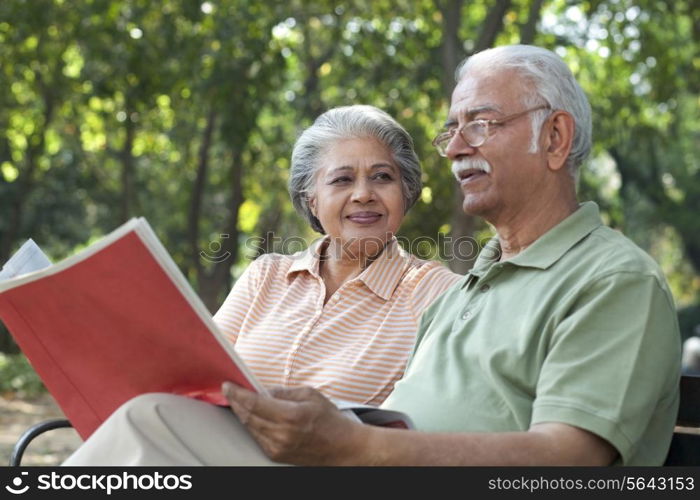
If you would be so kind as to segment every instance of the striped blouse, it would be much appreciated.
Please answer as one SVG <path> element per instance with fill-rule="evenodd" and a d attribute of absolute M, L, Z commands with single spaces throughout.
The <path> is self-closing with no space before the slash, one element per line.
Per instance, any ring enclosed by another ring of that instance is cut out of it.
<path fill-rule="evenodd" d="M 266 254 L 254 261 L 237 281 L 224 303 L 214 317 L 215 322 L 235 346 L 237 352 L 264 385 L 313 386 L 330 398 L 359 403 L 378 405 L 387 397 L 402 374 L 413 346 L 420 316 L 432 301 L 461 277 L 436 262 L 421 260 L 404 251 L 394 239 L 377 258 L 357 277 L 344 283 L 324 305 L 325 285 L 319 274 L 319 249 L 324 240 L 319 240 L 305 251 L 290 255 Z"/>

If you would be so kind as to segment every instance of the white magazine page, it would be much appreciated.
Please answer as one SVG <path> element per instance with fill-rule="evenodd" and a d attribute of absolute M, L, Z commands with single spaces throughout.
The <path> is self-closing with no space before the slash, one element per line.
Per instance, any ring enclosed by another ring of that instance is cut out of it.
<path fill-rule="evenodd" d="M 0 281 L 6 280 L 35 271 L 43 269 L 51 265 L 50 260 L 33 240 L 29 239 L 19 249 L 5 264 L 0 272 Z"/>
<path fill-rule="evenodd" d="M 408 415 L 398 411 L 385 409 L 370 405 L 354 403 L 335 399 L 330 400 L 335 404 L 337 408 L 349 418 L 368 424 L 381 426 L 396 421 L 401 421 L 410 429 L 414 428 L 414 424 Z"/>

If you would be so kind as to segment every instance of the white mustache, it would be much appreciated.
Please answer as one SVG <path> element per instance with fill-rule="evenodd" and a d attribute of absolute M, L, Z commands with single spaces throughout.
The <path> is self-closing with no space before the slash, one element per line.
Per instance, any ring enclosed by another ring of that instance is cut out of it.
<path fill-rule="evenodd" d="M 458 181 L 460 179 L 459 175 L 462 171 L 471 169 L 475 169 L 480 170 L 488 174 L 492 171 L 490 164 L 486 160 L 479 158 L 464 158 L 459 160 L 452 163 L 451 169 L 453 174 Z"/>

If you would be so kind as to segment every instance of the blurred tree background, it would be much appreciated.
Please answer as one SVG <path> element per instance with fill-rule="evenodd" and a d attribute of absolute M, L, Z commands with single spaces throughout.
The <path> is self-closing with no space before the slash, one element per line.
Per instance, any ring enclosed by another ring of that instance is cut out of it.
<path fill-rule="evenodd" d="M 0 262 L 4 262 L 26 238 L 31 237 L 56 261 L 76 252 L 135 215 L 146 217 L 206 304 L 214 311 L 250 259 L 269 251 L 293 252 L 315 236 L 293 211 L 286 190 L 290 153 L 297 135 L 320 113 L 333 106 L 364 102 L 381 107 L 397 118 L 413 136 L 424 167 L 424 192 L 401 230 L 408 240 L 426 236 L 415 250 L 423 257 L 440 258 L 462 273 L 471 266 L 470 258 L 455 259 L 447 237 L 487 237 L 489 228 L 461 213 L 457 190 L 447 163 L 429 145 L 445 118 L 457 63 L 472 52 L 499 44 L 534 43 L 557 51 L 569 64 L 590 97 L 594 114 L 595 142 L 593 155 L 582 170 L 580 198 L 598 201 L 609 224 L 624 232 L 657 259 L 670 279 L 686 337 L 700 321 L 700 40 L 700 3 L 696 0 L 531 0 L 409 0 L 304 1 L 188 0 L 155 2 L 144 0 L 1 0 L 0 5 Z M 14 352 L 16 348 L 5 331 L 0 332 L 0 352 Z"/>

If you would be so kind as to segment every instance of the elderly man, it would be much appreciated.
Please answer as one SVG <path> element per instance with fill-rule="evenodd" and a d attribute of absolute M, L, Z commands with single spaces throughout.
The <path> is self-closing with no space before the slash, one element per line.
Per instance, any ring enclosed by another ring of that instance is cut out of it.
<path fill-rule="evenodd" d="M 417 343 L 405 374 L 383 406 L 409 413 L 420 432 L 363 426 L 346 420 L 312 390 L 279 390 L 272 399 L 230 386 L 225 387 L 234 411 L 266 452 L 275 460 L 298 464 L 549 465 L 663 464 L 677 413 L 680 364 L 680 339 L 672 296 L 657 265 L 628 239 L 603 225 L 595 203 L 577 203 L 575 189 L 577 169 L 590 151 L 591 123 L 589 102 L 567 67 L 553 52 L 530 46 L 508 46 L 488 50 L 471 57 L 460 68 L 444 132 L 433 141 L 439 152 L 450 160 L 464 194 L 463 211 L 485 218 L 498 233 L 482 251 L 473 270 L 429 308 L 422 318 Z"/>
<path fill-rule="evenodd" d="M 602 224 L 596 204 L 576 202 L 575 172 L 589 152 L 591 140 L 590 110 L 586 97 L 564 63 L 550 51 L 530 46 L 507 46 L 480 52 L 461 65 L 445 129 L 433 142 L 441 155 L 448 157 L 464 194 L 464 212 L 482 217 L 494 226 L 497 234 L 482 251 L 473 269 L 424 312 L 407 371 L 382 406 L 408 413 L 416 424 L 417 432 L 364 425 L 347 418 L 314 388 L 276 389 L 263 396 L 226 383 L 223 388 L 238 419 L 225 418 L 195 401 L 187 411 L 180 402 L 170 412 L 167 399 L 155 405 L 147 401 L 117 413 L 120 419 L 144 423 L 140 433 L 161 449 L 150 465 L 271 463 L 339 465 L 554 465 L 661 464 L 667 452 L 677 410 L 680 367 L 680 339 L 672 297 L 656 263 L 626 238 Z M 168 428 L 150 429 L 149 413 L 173 414 Z M 199 421 L 208 432 L 193 432 L 192 421 Z M 127 447 L 132 454 L 141 437 Z"/>

